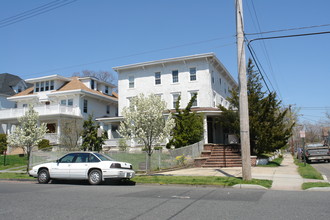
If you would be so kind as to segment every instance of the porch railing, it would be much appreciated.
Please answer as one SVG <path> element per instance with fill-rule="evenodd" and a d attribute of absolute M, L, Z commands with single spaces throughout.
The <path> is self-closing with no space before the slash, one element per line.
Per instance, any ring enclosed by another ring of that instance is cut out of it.
<path fill-rule="evenodd" d="M 38 111 L 39 116 L 44 116 L 60 114 L 72 115 L 77 116 L 81 116 L 81 112 L 79 107 L 66 106 L 58 104 L 54 105 L 35 106 L 34 109 L 37 113 Z M 4 109 L 0 110 L 0 120 L 2 119 L 17 118 L 21 117 L 28 111 L 28 107 L 23 107 L 25 108 L 16 108 Z"/>

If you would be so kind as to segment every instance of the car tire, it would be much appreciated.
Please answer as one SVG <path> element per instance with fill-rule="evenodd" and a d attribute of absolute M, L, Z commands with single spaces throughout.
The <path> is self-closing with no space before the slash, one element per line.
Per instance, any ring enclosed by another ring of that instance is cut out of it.
<path fill-rule="evenodd" d="M 38 183 L 42 184 L 46 184 L 50 181 L 50 177 L 49 173 L 47 169 L 43 169 L 39 171 L 38 174 Z"/>
<path fill-rule="evenodd" d="M 91 185 L 97 185 L 101 183 L 102 179 L 102 174 L 100 170 L 94 169 L 90 171 L 88 176 L 88 180 Z"/>

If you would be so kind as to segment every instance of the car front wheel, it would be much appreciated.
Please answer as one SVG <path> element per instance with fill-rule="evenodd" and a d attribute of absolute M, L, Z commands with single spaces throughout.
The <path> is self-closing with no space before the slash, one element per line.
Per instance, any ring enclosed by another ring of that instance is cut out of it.
<path fill-rule="evenodd" d="M 93 170 L 89 173 L 88 179 L 90 184 L 93 185 L 97 185 L 101 183 L 102 179 L 102 174 L 100 170 L 95 169 Z"/>
<path fill-rule="evenodd" d="M 46 184 L 50 181 L 50 177 L 49 173 L 47 169 L 43 169 L 39 171 L 38 176 L 38 182 L 41 184 Z"/>

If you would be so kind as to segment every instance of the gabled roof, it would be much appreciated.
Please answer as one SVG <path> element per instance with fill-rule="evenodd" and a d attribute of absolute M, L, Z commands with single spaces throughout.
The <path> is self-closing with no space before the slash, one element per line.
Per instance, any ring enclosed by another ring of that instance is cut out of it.
<path fill-rule="evenodd" d="M 1 74 L 0 75 L 0 94 L 7 95 L 14 95 L 15 93 L 15 92 L 12 87 L 16 86 L 18 83 L 22 81 L 23 80 L 19 77 L 18 76 L 7 73 L 3 73 Z"/>
<path fill-rule="evenodd" d="M 89 88 L 79 80 L 79 77 L 72 77 L 71 76 L 70 81 L 67 82 L 61 87 L 58 90 L 52 91 L 47 95 L 51 96 L 55 96 L 58 94 L 60 94 L 68 92 L 83 92 L 100 96 L 106 98 L 111 99 L 114 101 L 118 101 L 118 97 L 114 95 L 108 95 L 103 93 L 99 91 L 93 90 Z M 34 89 L 33 87 L 15 95 L 8 99 L 13 99 L 25 96 L 36 95 L 35 91 L 34 93 Z"/>

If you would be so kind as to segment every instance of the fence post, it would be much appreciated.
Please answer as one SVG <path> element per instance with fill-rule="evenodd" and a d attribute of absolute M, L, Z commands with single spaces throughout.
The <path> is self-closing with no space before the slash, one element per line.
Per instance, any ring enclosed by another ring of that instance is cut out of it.
<path fill-rule="evenodd" d="M 160 171 L 161 169 L 161 152 L 160 154 L 161 150 L 158 150 L 158 156 L 159 166 L 158 167 Z"/>

